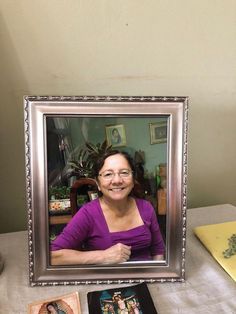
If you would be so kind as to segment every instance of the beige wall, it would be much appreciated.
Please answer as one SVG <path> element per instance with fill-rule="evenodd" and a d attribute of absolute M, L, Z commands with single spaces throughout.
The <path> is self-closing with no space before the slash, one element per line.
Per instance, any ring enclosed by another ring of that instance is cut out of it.
<path fill-rule="evenodd" d="M 188 188 L 188 207 L 195 207 L 221 203 L 229 203 L 236 205 L 236 13 L 236 0 L 200 0 L 196 1 L 182 0 L 178 1 L 158 0 L 141 1 L 137 0 L 0 0 L 0 85 L 1 107 L 0 118 L 1 142 L 0 165 L 1 169 L 0 220 L 0 232 L 20 230 L 26 228 L 24 161 L 23 112 L 22 97 L 27 94 L 80 95 L 186 95 L 190 97 L 189 129 Z"/>

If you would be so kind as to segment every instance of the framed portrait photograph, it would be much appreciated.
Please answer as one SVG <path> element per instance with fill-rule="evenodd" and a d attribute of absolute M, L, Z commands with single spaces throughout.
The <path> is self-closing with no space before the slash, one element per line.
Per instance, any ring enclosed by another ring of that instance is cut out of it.
<path fill-rule="evenodd" d="M 112 145 L 112 147 L 117 147 L 126 146 L 126 137 L 125 128 L 123 124 L 119 124 L 115 125 L 112 125 L 106 126 L 106 138 L 109 145 Z"/>
<path fill-rule="evenodd" d="M 31 286 L 124 283 L 182 282 L 185 278 L 186 212 L 187 188 L 187 140 L 188 118 L 188 97 L 129 96 L 24 96 L 24 102 L 26 197 L 28 217 L 29 281 Z M 107 261 L 107 250 L 116 244 L 112 238 L 104 213 L 103 202 L 107 196 L 105 189 L 111 183 L 113 187 L 109 198 L 114 204 L 118 201 L 132 202 L 141 214 L 142 224 L 117 233 L 118 237 L 122 234 L 122 243 L 129 243 L 133 251 L 123 259 Z M 158 201 L 159 188 L 156 168 L 166 164 L 164 215 L 158 215 L 160 208 Z M 69 199 L 70 207 L 66 206 L 67 211 L 56 210 L 52 211 L 50 206 L 53 201 Z M 81 252 L 75 260 L 61 259 L 61 254 L 67 249 Z M 114 154 L 109 157 L 113 162 L 111 166 L 100 161 L 108 154 Z M 142 244 L 140 249 L 139 235 L 145 232 L 149 235 Z M 66 233 L 72 235 L 66 247 L 64 241 L 60 242 Z M 91 258 L 85 261 L 80 258 L 84 253 Z M 163 141 L 163 145 L 151 145 L 159 141 Z M 153 251 L 151 242 L 158 243 Z M 144 223 L 148 211 L 148 224 Z M 123 189 L 124 181 L 129 188 Z M 105 164 L 106 171 L 101 171 Z M 99 254 L 92 254 L 98 250 Z"/>
<path fill-rule="evenodd" d="M 149 124 L 150 128 L 150 134 L 151 144 L 155 144 L 168 142 L 167 141 L 167 125 L 166 121 L 162 121 L 164 122 L 152 123 Z"/>
<path fill-rule="evenodd" d="M 28 314 L 41 314 L 51 313 L 72 314 L 81 314 L 81 310 L 80 305 L 79 296 L 78 292 L 68 294 L 49 299 L 41 300 L 33 302 L 28 305 Z"/>

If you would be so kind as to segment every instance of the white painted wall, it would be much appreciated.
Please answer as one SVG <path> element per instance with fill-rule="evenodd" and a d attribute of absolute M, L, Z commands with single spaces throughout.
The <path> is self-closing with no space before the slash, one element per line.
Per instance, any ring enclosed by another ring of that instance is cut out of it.
<path fill-rule="evenodd" d="M 1 148 L 0 159 L 1 175 L 0 216 L 0 232 L 23 230 L 26 226 L 24 159 L 23 116 L 22 96 L 27 94 L 82 95 L 149 95 L 178 96 L 182 95 L 190 97 L 190 111 L 189 115 L 188 202 L 189 208 L 220 203 L 229 203 L 236 205 L 236 13 L 236 2 L 232 0 L 200 0 L 196 1 L 178 0 L 147 0 L 0 0 L 0 111 Z"/>

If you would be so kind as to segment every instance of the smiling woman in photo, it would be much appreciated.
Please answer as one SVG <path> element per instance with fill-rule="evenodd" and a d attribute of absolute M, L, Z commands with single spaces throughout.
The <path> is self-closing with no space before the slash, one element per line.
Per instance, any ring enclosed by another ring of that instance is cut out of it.
<path fill-rule="evenodd" d="M 154 209 L 148 201 L 131 196 L 134 185 L 134 166 L 132 160 L 128 154 L 114 149 L 97 160 L 94 170 L 100 197 L 82 206 L 57 238 L 53 242 L 51 246 L 51 265 L 87 264 L 114 264 L 128 261 L 153 260 L 162 260 L 164 257 L 165 248 Z"/>

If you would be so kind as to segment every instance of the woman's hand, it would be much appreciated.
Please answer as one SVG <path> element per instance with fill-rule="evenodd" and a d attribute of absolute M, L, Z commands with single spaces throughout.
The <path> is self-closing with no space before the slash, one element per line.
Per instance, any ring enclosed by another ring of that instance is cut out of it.
<path fill-rule="evenodd" d="M 128 260 L 131 254 L 131 246 L 128 246 L 121 243 L 117 243 L 119 244 L 114 245 L 109 248 L 104 250 L 88 251 L 80 251 L 69 249 L 63 249 L 56 251 L 51 251 L 51 264 L 54 265 L 91 264 L 113 264 L 125 262 Z"/>
<path fill-rule="evenodd" d="M 120 263 L 128 261 L 131 254 L 131 246 L 128 246 L 121 243 L 118 243 L 103 251 L 104 257 L 104 264 L 111 264 Z"/>

